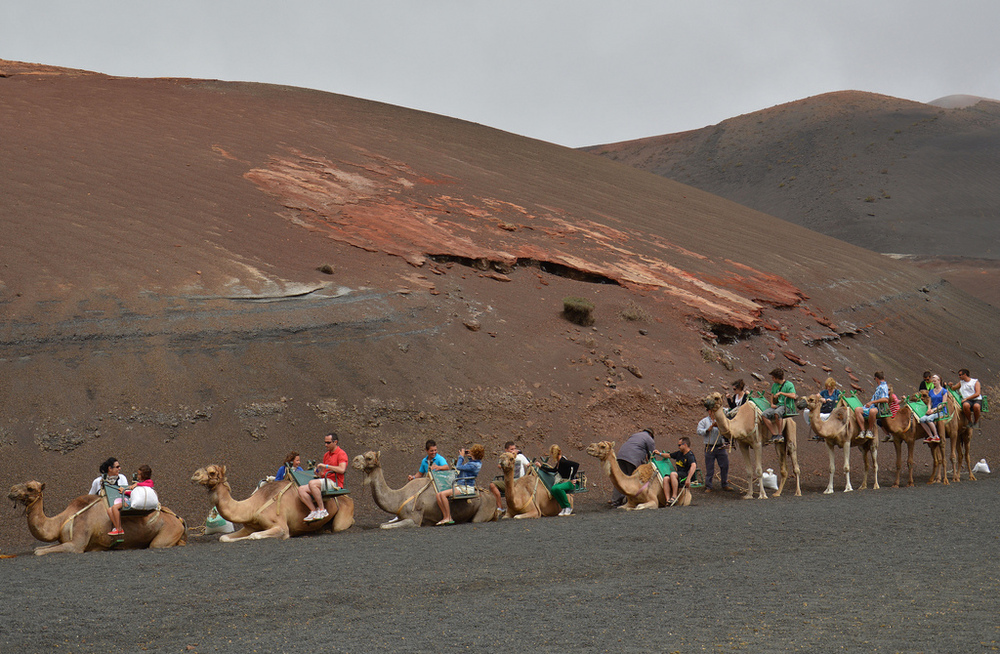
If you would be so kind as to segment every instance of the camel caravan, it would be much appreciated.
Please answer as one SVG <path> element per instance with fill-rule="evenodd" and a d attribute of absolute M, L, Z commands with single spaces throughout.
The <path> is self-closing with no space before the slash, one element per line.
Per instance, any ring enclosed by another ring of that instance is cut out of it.
<path fill-rule="evenodd" d="M 829 480 L 824 494 L 834 493 L 838 447 L 841 451 L 845 493 L 851 491 L 850 448 L 860 451 L 865 469 L 859 489 L 878 488 L 878 442 L 892 442 L 896 452 L 895 489 L 901 484 L 903 444 L 907 449 L 907 486 L 913 486 L 914 455 L 918 439 L 929 447 L 934 466 L 928 483 L 958 483 L 965 468 L 970 480 L 976 480 L 969 453 L 973 430 L 990 408 L 979 383 L 966 369 L 959 370 L 959 382 L 944 386 L 939 376 L 926 372 L 915 394 L 898 397 L 881 372 L 874 373 L 875 392 L 865 402 L 853 391 L 841 392 L 831 377 L 819 393 L 800 396 L 779 367 L 772 371 L 770 393 L 747 391 L 742 380 L 734 382 L 732 395 L 715 392 L 704 398 L 705 415 L 695 430 L 704 440 L 704 471 L 699 467 L 688 436 L 678 437 L 676 452 L 662 452 L 655 447 L 653 428 L 633 433 L 616 452 L 614 440 L 591 443 L 587 448 L 615 491 L 609 504 L 629 511 L 691 505 L 693 488 L 714 492 L 717 466 L 720 491 L 730 491 L 728 453 L 739 447 L 747 471 L 744 499 L 767 499 L 762 457 L 765 446 L 775 445 L 779 473 L 771 490 L 780 498 L 790 477 L 795 477 L 795 496 L 801 496 L 796 420 L 801 409 L 812 441 L 825 443 L 829 454 Z M 574 496 L 588 491 L 586 475 L 553 444 L 546 455 L 529 461 L 512 440 L 506 443 L 498 461 L 499 475 L 485 488 L 478 483 L 485 451 L 480 443 L 461 449 L 453 465 L 438 453 L 436 441 L 428 440 L 418 469 L 401 488 L 390 488 L 380 464 L 381 452 L 369 451 L 355 457 L 350 465 L 362 474 L 377 507 L 393 517 L 380 526 L 385 529 L 574 515 Z M 31 535 L 50 544 L 34 549 L 37 555 L 117 549 L 164 548 L 187 544 L 188 529 L 185 520 L 158 501 L 149 465 L 140 466 L 130 484 L 113 456 L 102 463 L 90 490 L 53 517 L 44 514 L 43 483 L 33 480 L 13 486 L 8 497 L 23 506 Z M 213 514 L 240 527 L 219 537 L 221 542 L 292 537 L 312 533 L 344 531 L 354 524 L 354 503 L 343 480 L 349 461 L 335 434 L 327 434 L 322 462 L 303 468 L 298 452 L 290 452 L 274 476 L 266 478 L 247 499 L 234 499 L 224 465 L 211 464 L 197 470 L 190 479 L 206 489 Z M 949 461 L 953 472 L 950 482 L 945 463 Z"/>

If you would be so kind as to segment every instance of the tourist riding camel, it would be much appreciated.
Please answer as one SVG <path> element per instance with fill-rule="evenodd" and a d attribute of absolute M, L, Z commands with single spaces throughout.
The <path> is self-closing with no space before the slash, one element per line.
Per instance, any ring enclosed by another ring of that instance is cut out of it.
<path fill-rule="evenodd" d="M 819 409 L 821 420 L 827 420 L 838 404 L 843 394 L 838 388 L 838 384 L 832 377 L 828 377 L 824 382 L 824 386 L 819 394 L 823 401 Z M 807 427 L 811 427 L 811 420 L 810 416 L 812 411 L 808 405 L 803 410 L 803 418 Z M 814 429 L 813 434 L 810 440 L 819 441 L 824 441 L 824 438 L 818 434 Z"/>
<path fill-rule="evenodd" d="M 509 495 L 510 484 L 504 466 L 504 454 L 510 454 L 511 479 L 515 481 L 523 477 L 531 467 L 530 461 L 524 455 L 513 441 L 507 441 L 504 446 L 504 452 L 498 465 L 503 475 L 503 479 L 497 479 L 491 482 L 489 489 L 493 495 L 497 504 L 500 517 L 506 517 L 507 511 L 507 506 L 504 502 L 504 497 Z"/>
<path fill-rule="evenodd" d="M 879 409 L 878 405 L 889 403 L 889 391 L 884 374 L 880 371 L 876 371 L 873 375 L 876 387 L 871 399 L 863 405 L 855 408 L 854 413 L 859 426 L 862 431 L 861 437 L 867 439 L 875 438 Z"/>
<path fill-rule="evenodd" d="M 969 369 L 962 368 L 958 373 L 960 381 L 953 384 L 951 389 L 959 391 L 962 400 L 961 403 L 962 411 L 966 420 L 971 428 L 975 428 L 978 424 L 981 417 L 982 403 L 981 385 L 978 379 L 971 378 Z"/>
<path fill-rule="evenodd" d="M 696 458 L 690 447 L 690 438 L 682 435 L 677 442 L 678 450 L 668 454 L 655 451 L 653 454 L 671 458 L 674 462 L 674 469 L 668 476 L 664 476 L 663 481 L 664 494 L 667 498 L 667 505 L 672 506 L 677 502 L 679 494 L 682 488 L 689 493 L 691 484 L 697 468 Z"/>
<path fill-rule="evenodd" d="M 429 477 L 411 480 L 403 488 L 393 489 L 387 485 L 380 463 L 380 456 L 378 452 L 370 451 L 353 459 L 352 466 L 364 474 L 364 483 L 371 486 L 374 501 L 379 508 L 396 516 L 399 519 L 380 525 L 384 529 L 388 529 L 436 524 L 443 517 L 436 501 L 436 492 L 433 480 Z M 477 523 L 493 521 L 497 518 L 496 504 L 492 494 L 478 493 L 476 498 L 455 502 L 451 509 L 451 516 L 456 523 L 471 522 Z"/>
<path fill-rule="evenodd" d="M 187 530 L 185 521 L 168 508 L 162 505 L 147 514 L 134 516 L 123 516 L 123 522 L 127 528 L 123 537 L 108 535 L 112 525 L 106 509 L 107 505 L 104 497 L 92 494 L 76 497 L 65 510 L 53 517 L 47 517 L 44 512 L 43 495 L 45 484 L 37 481 L 29 481 L 12 487 L 8 498 L 25 506 L 29 530 L 37 540 L 56 544 L 35 548 L 36 555 L 64 552 L 80 553 L 88 551 L 120 549 L 167 548 L 186 544 Z"/>
<path fill-rule="evenodd" d="M 506 451 L 500 455 L 499 465 L 504 474 L 506 501 L 507 508 L 504 517 L 512 517 L 516 519 L 545 517 L 558 515 L 562 509 L 539 476 L 534 472 L 535 468 L 528 462 L 523 475 L 515 479 L 516 461 L 515 457 L 524 455 L 516 455 L 511 451 Z"/>
<path fill-rule="evenodd" d="M 752 499 L 755 484 L 759 487 L 758 499 L 768 499 L 763 484 L 762 451 L 764 440 L 765 427 L 761 409 L 752 401 L 740 406 L 733 418 L 727 417 L 723 404 L 723 395 L 715 391 L 704 399 L 705 406 L 711 410 L 721 434 L 733 441 L 739 446 L 746 466 L 749 483 L 744 499 Z M 773 497 L 779 497 L 789 476 L 787 461 L 791 459 L 791 467 L 796 479 L 796 496 L 800 496 L 800 470 L 797 459 L 796 426 L 792 418 L 784 418 L 782 426 L 784 439 L 775 444 L 779 459 L 779 485 Z M 753 449 L 753 461 L 750 453 Z"/>
<path fill-rule="evenodd" d="M 108 536 L 121 536 L 125 534 L 122 528 L 121 515 L 122 509 L 132 508 L 146 510 L 154 509 L 159 503 L 157 495 L 153 488 L 152 471 L 148 465 L 142 464 L 136 472 L 136 482 L 130 485 L 122 492 L 121 497 L 115 498 L 112 503 L 107 509 L 109 517 L 113 525 L 113 529 L 108 532 Z"/>
<path fill-rule="evenodd" d="M 475 483 L 482 466 L 482 460 L 486 451 L 482 445 L 477 443 L 468 448 L 461 449 L 455 467 L 458 473 L 453 486 L 439 491 L 436 496 L 436 501 L 443 517 L 436 525 L 440 526 L 454 524 L 451 514 L 450 501 L 457 491 L 461 494 L 470 494 L 476 492 Z"/>
<path fill-rule="evenodd" d="M 322 498 L 322 491 L 327 490 L 334 490 L 344 488 L 344 476 L 348 463 L 348 457 L 345 451 L 339 447 L 339 439 L 337 435 L 331 433 L 324 436 L 324 445 L 326 449 L 322 463 L 316 465 L 315 470 L 316 477 L 306 485 L 297 486 L 298 496 L 309 511 L 304 520 L 308 522 L 324 520 L 330 516 Z"/>
<path fill-rule="evenodd" d="M 101 492 L 105 480 L 121 488 L 125 488 L 129 485 L 129 481 L 125 475 L 121 473 L 121 465 L 118 459 L 114 457 L 108 457 L 99 467 L 100 475 L 94 479 L 90 488 L 89 494 L 96 495 Z"/>
<path fill-rule="evenodd" d="M 549 490 L 562 509 L 557 515 L 563 517 L 572 515 L 573 509 L 569 495 L 573 493 L 575 487 L 572 481 L 576 474 L 580 464 L 570 460 L 562 455 L 561 449 L 558 445 L 552 444 L 549 449 L 548 461 L 544 463 L 535 460 L 534 465 L 545 471 L 556 475 L 556 481 Z"/>
<path fill-rule="evenodd" d="M 879 489 L 878 480 L 877 439 L 861 439 L 860 430 L 849 408 L 842 405 L 835 408 L 823 418 L 823 409 L 826 399 L 822 395 L 816 394 L 807 397 L 805 401 L 809 410 L 809 422 L 811 429 L 827 444 L 829 456 L 829 479 L 824 494 L 832 494 L 834 490 L 834 478 L 836 469 L 835 450 L 839 446 L 844 452 L 843 468 L 845 479 L 844 493 L 854 491 L 850 478 L 850 450 L 852 446 L 861 450 L 864 467 L 864 474 L 861 489 L 867 488 L 870 457 L 874 471 L 874 489 Z"/>
<path fill-rule="evenodd" d="M 795 401 L 797 397 L 794 386 L 790 380 L 786 380 L 784 371 L 779 367 L 771 371 L 770 375 L 772 382 L 770 391 L 771 395 L 771 407 L 763 412 L 764 423 L 770 433 L 770 441 L 776 443 L 784 443 L 784 415 L 794 413 Z"/>
<path fill-rule="evenodd" d="M 331 521 L 333 532 L 343 531 L 354 524 L 354 501 L 347 495 L 334 496 L 323 502 L 328 513 L 327 517 L 306 522 L 307 510 L 296 491 L 298 487 L 294 479 L 266 482 L 247 499 L 241 501 L 233 499 L 226 475 L 226 466 L 211 464 L 196 471 L 192 476 L 193 481 L 205 487 L 209 492 L 210 504 L 216 507 L 220 516 L 231 522 L 244 525 L 239 531 L 220 536 L 220 542 L 233 542 L 245 539 L 287 538 L 318 531 Z"/>

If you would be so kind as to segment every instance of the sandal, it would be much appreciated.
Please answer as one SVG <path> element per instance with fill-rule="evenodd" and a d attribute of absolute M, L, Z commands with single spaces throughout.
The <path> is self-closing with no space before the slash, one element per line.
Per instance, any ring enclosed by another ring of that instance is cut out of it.
<path fill-rule="evenodd" d="M 452 525 L 454 524 L 454 520 L 442 520 L 435 524 L 438 526 Z"/>

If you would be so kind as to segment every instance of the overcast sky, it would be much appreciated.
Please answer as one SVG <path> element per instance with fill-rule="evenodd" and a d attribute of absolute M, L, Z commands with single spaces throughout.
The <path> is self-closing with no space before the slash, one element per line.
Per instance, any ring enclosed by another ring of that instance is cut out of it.
<path fill-rule="evenodd" d="M 167 2 L 88 0 L 11 0 L 0 7 L 0 58 L 72 67 L 125 76 L 174 76 L 270 82 L 315 88 L 430 111 L 574 147 L 699 128 L 744 113 L 830 91 L 856 89 L 925 102 L 954 93 L 1000 98 L 1000 0 L 836 0 L 823 2 L 806 0 L 604 0 L 425 0 L 287 0 L 171 0 Z"/>

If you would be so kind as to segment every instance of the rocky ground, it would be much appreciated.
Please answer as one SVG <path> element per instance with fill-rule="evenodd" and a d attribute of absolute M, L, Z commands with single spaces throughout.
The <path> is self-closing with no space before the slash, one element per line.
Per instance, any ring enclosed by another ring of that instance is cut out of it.
<path fill-rule="evenodd" d="M 1000 648 L 1000 579 L 995 564 L 1000 545 L 996 479 L 986 474 L 977 482 L 935 486 L 744 501 L 720 494 L 696 494 L 692 507 L 628 513 L 590 502 L 573 517 L 397 531 L 364 528 L 291 540 L 220 544 L 215 536 L 195 537 L 189 546 L 172 550 L 19 557 L 1 561 L 9 599 L 0 610 L 0 649 L 20 652 L 175 651 L 210 652 L 285 651 L 414 651 L 528 649 L 547 652 L 696 651 L 700 650 L 927 652 L 990 651 Z"/>

